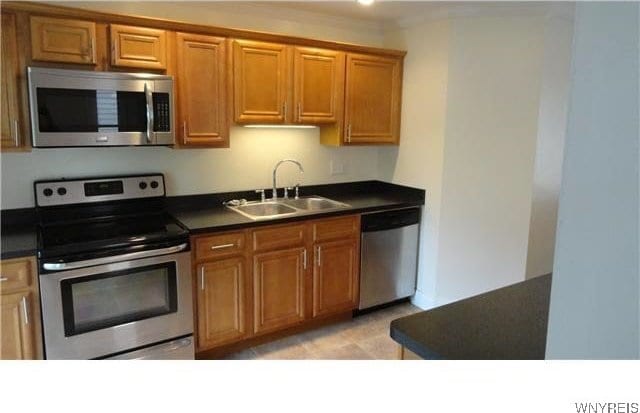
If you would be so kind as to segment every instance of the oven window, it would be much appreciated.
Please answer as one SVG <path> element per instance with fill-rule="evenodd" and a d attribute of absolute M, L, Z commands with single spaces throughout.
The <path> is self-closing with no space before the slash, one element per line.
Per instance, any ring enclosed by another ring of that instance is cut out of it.
<path fill-rule="evenodd" d="M 177 306 L 176 262 L 164 264 L 137 268 L 119 272 L 94 275 L 61 281 L 63 312 L 66 337 L 176 312 Z"/>

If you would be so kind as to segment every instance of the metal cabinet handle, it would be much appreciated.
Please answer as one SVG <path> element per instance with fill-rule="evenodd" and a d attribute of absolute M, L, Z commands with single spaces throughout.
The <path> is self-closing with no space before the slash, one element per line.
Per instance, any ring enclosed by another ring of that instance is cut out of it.
<path fill-rule="evenodd" d="M 347 129 L 347 142 L 351 143 L 351 124 L 348 124 Z"/>
<path fill-rule="evenodd" d="M 16 146 L 20 146 L 19 131 L 19 123 L 17 119 L 14 119 L 13 121 L 14 133 L 14 141 Z"/>
<path fill-rule="evenodd" d="M 234 243 L 230 243 L 230 244 L 217 245 L 213 246 L 210 247 L 211 250 L 216 250 L 228 248 L 234 247 L 235 245 Z"/>
<path fill-rule="evenodd" d="M 306 247 L 303 251 L 303 269 L 306 270 L 307 268 L 307 252 Z"/>
<path fill-rule="evenodd" d="M 302 121 L 301 103 L 299 101 L 297 104 L 297 115 L 298 121 Z"/>
<path fill-rule="evenodd" d="M 205 288 L 204 273 L 204 266 L 202 266 L 200 270 L 200 288 L 203 292 Z"/>
<path fill-rule="evenodd" d="M 8 278 L 6 277 L 0 277 L 0 282 L 8 281 Z"/>
<path fill-rule="evenodd" d="M 25 325 L 28 325 L 29 323 L 29 319 L 27 305 L 27 298 L 25 295 L 22 299 L 22 306 L 23 310 L 24 320 Z"/>
<path fill-rule="evenodd" d="M 317 248 L 317 255 L 316 253 L 317 259 L 317 266 L 320 267 L 321 265 L 321 248 L 319 245 Z"/>
<path fill-rule="evenodd" d="M 287 118 L 287 104 L 286 100 L 283 104 L 283 120 L 286 124 Z"/>
<path fill-rule="evenodd" d="M 183 125 L 183 142 L 186 143 L 187 137 L 187 123 L 188 122 L 184 121 L 182 127 Z"/>

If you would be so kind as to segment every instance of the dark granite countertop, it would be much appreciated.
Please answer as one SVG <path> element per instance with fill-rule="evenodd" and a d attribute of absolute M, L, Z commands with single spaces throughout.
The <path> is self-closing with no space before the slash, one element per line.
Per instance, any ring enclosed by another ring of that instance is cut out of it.
<path fill-rule="evenodd" d="M 320 185 L 301 187 L 300 192 L 301 196 L 314 195 L 324 196 L 351 205 L 351 207 L 337 211 L 301 216 L 261 221 L 254 221 L 226 208 L 221 203 L 226 200 L 241 198 L 256 199 L 257 195 L 252 191 L 235 192 L 188 196 L 168 197 L 167 202 L 168 211 L 192 233 L 209 232 L 309 219 L 311 218 L 367 212 L 424 205 L 425 191 L 418 189 L 376 181 L 363 181 L 351 183 Z M 36 212 L 34 208 L 2 211 L 1 245 L 0 258 L 5 259 L 37 254 Z"/>
<path fill-rule="evenodd" d="M 226 200 L 244 198 L 251 200 L 257 199 L 257 195 L 253 192 L 241 192 L 169 198 L 169 209 L 172 215 L 188 228 L 191 233 L 197 233 L 228 230 L 304 220 L 322 217 L 377 211 L 423 205 L 425 191 L 418 189 L 376 181 L 366 181 L 362 182 L 301 187 L 300 196 L 320 195 L 350 205 L 350 208 L 291 217 L 287 217 L 258 221 L 254 221 L 223 206 L 222 202 Z"/>
<path fill-rule="evenodd" d="M 390 334 L 393 339 L 424 359 L 457 359 L 526 360 L 544 359 L 545 353 L 551 282 L 551 275 L 549 274 L 426 311 L 392 321 Z"/>

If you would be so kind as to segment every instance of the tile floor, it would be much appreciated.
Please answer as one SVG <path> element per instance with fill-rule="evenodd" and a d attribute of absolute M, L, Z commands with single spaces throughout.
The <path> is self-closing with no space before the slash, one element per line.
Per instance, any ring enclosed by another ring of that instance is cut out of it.
<path fill-rule="evenodd" d="M 229 355 L 226 359 L 233 360 L 300 360 L 304 359 L 329 360 L 368 360 L 372 359 L 391 360 L 397 359 L 398 344 L 389 337 L 389 325 L 392 320 L 420 311 L 420 309 L 408 303 L 400 304 L 357 317 L 351 320 L 291 336 L 272 342 L 264 344 Z"/>

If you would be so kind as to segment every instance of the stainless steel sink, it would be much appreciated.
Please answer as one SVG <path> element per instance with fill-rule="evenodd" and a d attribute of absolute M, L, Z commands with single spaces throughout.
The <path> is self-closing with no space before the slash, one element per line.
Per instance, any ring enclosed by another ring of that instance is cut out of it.
<path fill-rule="evenodd" d="M 324 198 L 320 197 L 312 196 L 314 197 L 305 197 L 297 199 L 290 199 L 280 200 L 284 204 L 299 209 L 311 211 L 317 211 L 331 209 L 350 207 L 347 205 L 339 202 Z"/>
<path fill-rule="evenodd" d="M 317 212 L 341 209 L 350 207 L 350 205 L 339 202 L 319 196 L 311 196 L 307 197 L 302 197 L 298 199 L 281 199 L 262 202 L 258 201 L 249 202 L 241 205 L 227 205 L 228 208 L 249 218 L 255 220 L 265 220 L 278 218 L 288 216 L 305 215 Z"/>
<path fill-rule="evenodd" d="M 235 206 L 229 206 L 229 208 L 252 219 L 269 219 L 297 213 L 296 209 L 285 205 L 280 202 L 274 201 L 276 202 L 251 202 L 243 205 Z"/>

